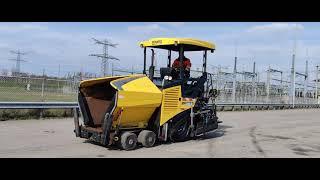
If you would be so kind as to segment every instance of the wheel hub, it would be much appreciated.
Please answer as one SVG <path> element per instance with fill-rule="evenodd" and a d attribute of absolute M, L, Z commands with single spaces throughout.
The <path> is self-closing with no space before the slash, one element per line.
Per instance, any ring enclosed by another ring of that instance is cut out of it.
<path fill-rule="evenodd" d="M 131 138 L 128 142 L 129 145 L 132 145 L 133 144 L 133 140 Z"/>
<path fill-rule="evenodd" d="M 153 140 L 152 136 L 151 138 L 150 136 L 148 139 L 149 142 L 152 142 Z"/>

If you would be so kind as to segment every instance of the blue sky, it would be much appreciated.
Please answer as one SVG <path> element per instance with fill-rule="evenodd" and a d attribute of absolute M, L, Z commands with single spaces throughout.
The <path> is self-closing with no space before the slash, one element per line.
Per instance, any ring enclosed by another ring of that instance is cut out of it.
<path fill-rule="evenodd" d="M 282 69 L 288 72 L 290 67 L 294 38 L 296 35 L 297 43 L 297 60 L 296 64 L 298 70 L 304 71 L 307 48 L 310 59 L 310 72 L 314 71 L 314 66 L 320 63 L 320 23 L 298 23 L 247 22 L 225 23 L 185 22 L 123 22 L 119 23 L 85 22 L 70 23 L 66 22 L 52 22 L 34 23 L 30 22 L 12 23 L 6 23 L 2 22 L 0 26 L 0 69 L 11 69 L 16 64 L 12 61 L 7 61 L 15 56 L 8 51 L 19 49 L 30 53 L 23 57 L 27 62 L 22 64 L 21 69 L 26 72 L 33 72 L 41 75 L 43 67 L 49 75 L 57 75 L 59 63 L 61 67 L 61 74 L 69 72 L 82 70 L 88 72 L 99 73 L 100 69 L 100 62 L 97 58 L 88 56 L 90 53 L 101 53 L 102 47 L 95 45 L 91 38 L 94 37 L 98 39 L 108 39 L 115 43 L 119 44 L 117 48 L 110 48 L 110 54 L 119 58 L 121 62 L 114 62 L 115 66 L 122 69 L 138 69 L 142 67 L 143 57 L 142 50 L 138 45 L 139 41 L 154 37 L 187 37 L 205 40 L 215 43 L 217 47 L 215 53 L 209 55 L 209 64 L 216 66 L 220 65 L 227 68 L 231 71 L 235 54 L 235 41 L 237 45 L 237 53 L 239 61 L 239 70 L 251 70 L 253 61 L 256 61 L 258 71 L 265 71 L 269 65 L 274 68 Z M 201 53 L 189 53 L 188 55 L 191 59 L 195 68 L 201 64 Z M 166 56 L 166 51 L 159 51 L 156 55 L 158 65 L 165 65 Z"/>

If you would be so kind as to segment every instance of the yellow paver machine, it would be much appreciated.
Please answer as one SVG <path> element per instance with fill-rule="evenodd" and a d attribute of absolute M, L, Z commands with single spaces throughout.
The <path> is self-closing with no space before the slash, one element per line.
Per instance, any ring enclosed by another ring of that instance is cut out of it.
<path fill-rule="evenodd" d="M 133 150 L 140 144 L 145 147 L 151 147 L 157 142 L 172 142 L 183 141 L 200 136 L 210 131 L 217 129 L 220 122 L 216 114 L 216 108 L 214 101 L 217 95 L 217 91 L 213 87 L 211 74 L 206 72 L 207 60 L 207 51 L 214 53 L 215 45 L 211 43 L 194 39 L 186 38 L 155 38 L 139 43 L 144 52 L 144 66 L 142 74 L 137 74 L 122 76 L 117 76 L 105 77 L 81 81 L 79 88 L 78 101 L 83 121 L 82 125 L 79 122 L 79 118 L 75 118 L 75 133 L 77 137 L 88 139 L 99 143 L 105 146 L 119 145 L 121 149 L 128 150 Z M 171 51 L 178 52 L 180 65 L 183 63 L 183 56 L 185 51 L 202 51 L 203 66 L 201 71 L 199 77 L 185 76 L 185 71 L 182 66 L 175 69 L 171 67 Z M 156 76 L 154 61 L 155 54 L 154 49 L 168 50 L 168 54 L 167 67 L 160 67 L 160 75 Z M 151 49 L 151 64 L 147 71 L 147 50 Z M 179 75 L 173 79 L 173 73 Z"/>

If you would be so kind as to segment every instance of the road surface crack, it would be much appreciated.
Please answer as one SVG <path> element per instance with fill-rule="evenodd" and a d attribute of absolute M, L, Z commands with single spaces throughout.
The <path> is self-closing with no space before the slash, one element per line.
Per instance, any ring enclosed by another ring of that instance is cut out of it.
<path fill-rule="evenodd" d="M 250 134 L 251 140 L 255 148 L 262 156 L 266 157 L 266 154 L 265 153 L 259 144 L 259 143 L 256 137 L 255 132 L 256 128 L 255 126 L 251 128 L 250 131 L 249 136 Z"/>

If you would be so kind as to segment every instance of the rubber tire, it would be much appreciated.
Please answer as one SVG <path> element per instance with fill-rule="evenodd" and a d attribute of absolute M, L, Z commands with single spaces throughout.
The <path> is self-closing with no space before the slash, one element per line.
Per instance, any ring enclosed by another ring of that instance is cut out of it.
<path fill-rule="evenodd" d="M 178 134 L 177 133 L 176 129 L 171 129 L 170 132 L 169 137 L 172 142 L 183 142 L 189 139 L 190 138 L 188 134 L 188 130 L 190 123 L 190 118 L 189 120 L 190 115 L 188 114 L 184 116 L 179 120 L 172 125 L 178 127 L 183 127 L 184 130 Z"/>
<path fill-rule="evenodd" d="M 147 130 L 143 130 L 139 133 L 138 138 L 138 142 L 142 144 L 143 146 L 148 148 L 153 146 L 155 144 L 156 138 L 156 134 L 154 132 Z"/>
<path fill-rule="evenodd" d="M 124 132 L 121 136 L 120 141 L 121 145 L 120 143 L 122 149 L 127 151 L 135 149 L 137 144 L 137 138 L 136 134 L 129 132 Z"/>

